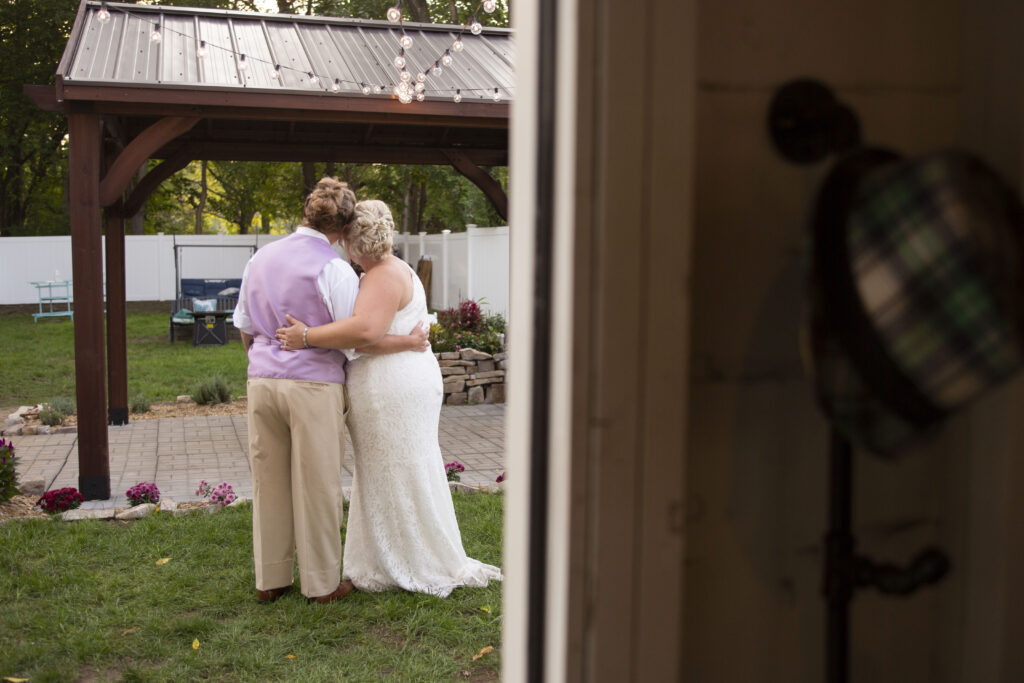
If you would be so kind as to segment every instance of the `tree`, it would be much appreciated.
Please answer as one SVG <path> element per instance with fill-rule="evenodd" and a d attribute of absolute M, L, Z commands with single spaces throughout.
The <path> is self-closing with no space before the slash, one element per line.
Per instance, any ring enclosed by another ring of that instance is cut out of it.
<path fill-rule="evenodd" d="M 22 92 L 23 84 L 53 84 L 57 64 L 64 48 L 75 14 L 77 0 L 10 0 L 0 4 L 0 235 L 67 232 L 66 212 L 63 206 L 63 179 L 66 166 L 66 118 L 60 115 L 42 111 Z"/>
<path fill-rule="evenodd" d="M 291 163 L 237 162 L 209 162 L 209 173 L 216 182 L 209 195 L 209 207 L 211 212 L 238 226 L 239 234 L 248 234 L 255 218 L 259 213 L 263 224 L 267 230 L 271 219 L 294 217 L 301 214 L 301 196 L 298 191 L 301 186 L 297 172 L 298 165 Z"/>

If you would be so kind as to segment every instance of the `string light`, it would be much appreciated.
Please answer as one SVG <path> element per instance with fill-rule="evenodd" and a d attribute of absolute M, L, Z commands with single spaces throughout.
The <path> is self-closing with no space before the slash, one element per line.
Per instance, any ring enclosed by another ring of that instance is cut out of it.
<path fill-rule="evenodd" d="M 394 6 L 390 7 L 387 11 L 387 18 L 389 22 L 393 23 L 397 23 L 401 21 L 402 17 L 402 13 L 400 7 L 402 2 L 397 2 Z"/>
<path fill-rule="evenodd" d="M 246 70 L 248 68 L 248 64 L 246 60 L 246 56 L 243 52 L 240 56 L 238 64 L 238 69 L 242 71 Z"/>
<path fill-rule="evenodd" d="M 307 76 L 308 80 L 311 85 L 317 85 L 319 82 L 319 77 L 312 72 L 307 72 Z"/>
<path fill-rule="evenodd" d="M 441 63 L 445 66 L 449 66 L 452 64 L 453 60 L 449 50 L 446 49 L 441 59 Z"/>
<path fill-rule="evenodd" d="M 498 87 L 495 87 L 493 93 L 492 98 L 495 102 L 499 102 L 501 99 L 501 95 Z"/>
<path fill-rule="evenodd" d="M 406 49 L 402 48 L 399 53 L 393 61 L 395 67 L 400 69 L 406 66 L 406 59 L 404 55 Z"/>
<path fill-rule="evenodd" d="M 271 74 L 271 78 L 275 80 L 275 81 L 280 80 L 281 76 L 281 71 L 280 73 L 281 65 L 277 64 Z"/>
<path fill-rule="evenodd" d="M 483 9 L 488 13 L 493 13 L 495 10 L 497 5 L 496 0 L 484 0 L 483 5 Z"/>
<path fill-rule="evenodd" d="M 438 61 L 436 61 L 431 71 L 433 76 L 440 76 L 443 71 Z"/>
<path fill-rule="evenodd" d="M 413 46 L 413 41 L 411 37 L 407 34 L 403 33 L 400 39 L 400 43 L 403 49 L 409 49 Z"/>
<path fill-rule="evenodd" d="M 480 35 L 482 31 L 482 26 L 480 22 L 479 22 L 474 15 L 470 24 L 470 32 L 474 35 Z"/>
<path fill-rule="evenodd" d="M 365 82 L 361 82 L 361 90 L 364 95 L 369 95 L 371 91 L 371 87 L 367 84 Z"/>
<path fill-rule="evenodd" d="M 421 84 L 425 82 L 426 78 L 426 74 L 422 72 L 418 72 L 416 77 L 416 81 Z"/>
<path fill-rule="evenodd" d="M 453 43 L 451 48 L 454 52 L 459 53 L 463 51 L 464 45 L 460 38 L 457 38 Z"/>
<path fill-rule="evenodd" d="M 336 93 L 340 91 L 341 87 L 340 80 L 337 78 L 335 78 L 331 86 L 331 91 Z"/>
<path fill-rule="evenodd" d="M 412 100 L 411 95 L 407 92 L 399 94 L 399 101 L 404 104 L 409 104 Z"/>
<path fill-rule="evenodd" d="M 153 24 L 154 27 L 150 35 L 151 43 L 161 43 L 161 36 L 159 24 Z"/>
<path fill-rule="evenodd" d="M 102 2 L 100 8 L 97 13 L 96 17 L 98 21 L 102 24 L 106 24 L 110 20 L 111 16 L 109 11 L 105 2 Z"/>
<path fill-rule="evenodd" d="M 201 40 L 199 45 L 197 49 L 197 56 L 200 58 L 204 58 L 207 56 L 208 52 L 205 40 Z"/>
<path fill-rule="evenodd" d="M 421 102 L 425 100 L 425 93 L 421 91 L 417 93 L 416 97 L 417 101 Z"/>
<path fill-rule="evenodd" d="M 456 89 L 456 91 L 453 97 L 453 102 L 458 103 L 462 101 L 461 89 Z"/>
<path fill-rule="evenodd" d="M 415 92 L 422 92 L 425 88 L 425 86 L 423 82 L 417 82 L 414 87 Z"/>
<path fill-rule="evenodd" d="M 411 76 L 407 69 L 403 68 L 400 73 L 400 78 L 402 82 L 408 82 L 411 78 Z"/>

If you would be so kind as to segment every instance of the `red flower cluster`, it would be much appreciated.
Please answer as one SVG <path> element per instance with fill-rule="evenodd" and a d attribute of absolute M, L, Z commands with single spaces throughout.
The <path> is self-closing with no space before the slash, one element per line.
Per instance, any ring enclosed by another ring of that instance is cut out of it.
<path fill-rule="evenodd" d="M 458 307 L 444 310 L 438 313 L 438 320 L 439 324 L 454 331 L 459 330 L 473 332 L 478 330 L 483 319 L 483 315 L 478 302 L 471 300 L 463 300 Z"/>
<path fill-rule="evenodd" d="M 72 487 L 67 487 L 48 491 L 35 504 L 45 511 L 51 513 L 58 513 L 77 508 L 85 500 L 78 490 Z"/>

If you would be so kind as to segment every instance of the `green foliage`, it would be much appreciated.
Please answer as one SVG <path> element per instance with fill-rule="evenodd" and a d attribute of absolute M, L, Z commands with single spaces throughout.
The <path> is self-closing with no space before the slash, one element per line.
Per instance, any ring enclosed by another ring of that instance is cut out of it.
<path fill-rule="evenodd" d="M 203 379 L 194 384 L 191 393 L 192 400 L 199 405 L 207 405 L 230 402 L 231 398 L 230 389 L 227 381 L 222 375 L 214 375 L 214 376 Z"/>
<path fill-rule="evenodd" d="M 18 493 L 18 477 L 16 467 L 16 456 L 13 443 L 9 442 L 4 439 L 0 438 L 0 502 L 6 501 Z"/>
<path fill-rule="evenodd" d="M 370 681 L 383 680 L 410 681 L 497 680 L 501 659 L 502 583 L 496 582 L 485 588 L 459 588 L 447 599 L 398 591 L 378 593 L 357 592 L 334 605 L 309 605 L 298 591 L 292 591 L 269 607 L 255 603 L 252 555 L 252 506 L 244 505 L 215 513 L 175 516 L 161 512 L 124 525 L 94 520 L 60 524 L 47 520 L 12 520 L 0 526 L 0 603 L 5 607 L 0 632 L 0 671 L 2 675 L 40 681 L 68 681 L 96 679 L 136 681 Z M 467 554 L 484 562 L 501 565 L 502 494 L 454 492 L 452 497 Z M 472 656 L 489 644 L 498 649 L 474 662 Z M 171 561 L 159 566 L 154 563 L 165 556 Z"/>
<path fill-rule="evenodd" d="M 138 414 L 142 414 L 148 412 L 151 407 L 151 402 L 146 394 L 140 393 L 136 393 L 130 398 L 129 405 L 131 413 Z"/>
<path fill-rule="evenodd" d="M 61 425 L 68 416 L 75 413 L 76 409 L 74 400 L 65 396 L 58 396 L 43 404 L 39 414 L 39 419 L 44 425 L 55 426 Z"/>
<path fill-rule="evenodd" d="M 499 314 L 488 314 L 481 309 L 478 301 L 464 300 L 456 307 L 438 312 L 438 323 L 431 326 L 430 333 L 430 341 L 433 352 L 457 351 L 467 347 L 488 353 L 497 353 L 503 350 L 502 337 L 506 329 L 505 318 Z"/>
<path fill-rule="evenodd" d="M 66 118 L 59 114 L 41 111 L 22 91 L 23 84 L 52 85 L 57 64 L 63 51 L 78 5 L 77 0 L 18 0 L 0 3 L 0 236 L 67 233 L 67 221 L 62 192 L 66 161 Z"/>

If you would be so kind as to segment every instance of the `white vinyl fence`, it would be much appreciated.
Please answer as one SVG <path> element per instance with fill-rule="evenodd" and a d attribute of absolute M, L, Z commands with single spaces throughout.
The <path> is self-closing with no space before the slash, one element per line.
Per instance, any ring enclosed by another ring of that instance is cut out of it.
<path fill-rule="evenodd" d="M 484 299 L 486 309 L 508 316 L 508 258 L 509 250 L 507 226 L 491 228 L 468 227 L 467 232 L 436 235 L 396 235 L 395 242 L 405 260 L 415 267 L 423 254 L 432 260 L 431 306 L 438 309 L 454 306 L 463 298 Z M 240 278 L 253 247 L 262 246 L 283 236 L 261 234 L 256 235 L 212 235 L 194 236 L 150 235 L 125 237 L 126 295 L 129 301 L 169 301 L 175 298 L 175 245 L 190 245 L 180 250 L 179 278 Z M 37 303 L 38 297 L 33 281 L 72 280 L 71 236 L 0 238 L 0 305 Z"/>

